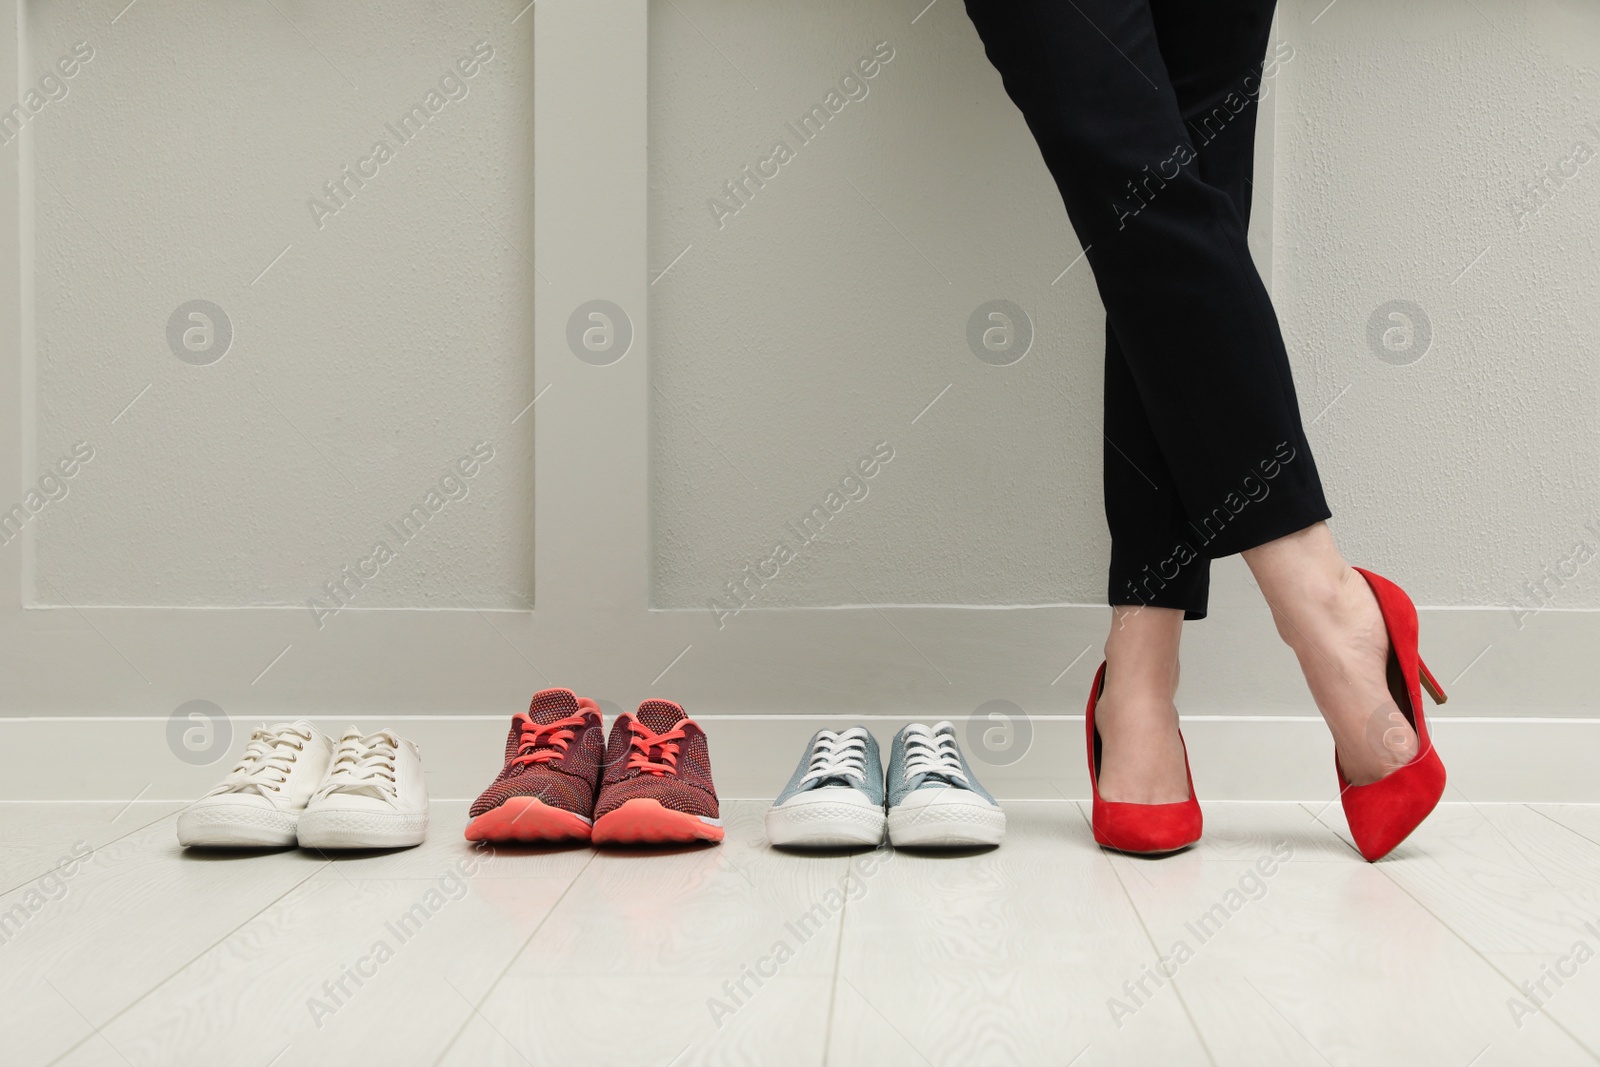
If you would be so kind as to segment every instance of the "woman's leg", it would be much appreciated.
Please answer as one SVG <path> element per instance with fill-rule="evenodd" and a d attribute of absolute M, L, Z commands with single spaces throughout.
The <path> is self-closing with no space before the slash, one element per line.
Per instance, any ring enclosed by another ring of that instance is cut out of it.
<path fill-rule="evenodd" d="M 1117 335 L 1108 322 L 1105 370 L 1104 503 L 1113 540 L 1108 593 L 1114 607 L 1111 631 L 1106 643 L 1107 679 L 1096 713 L 1102 744 L 1100 791 L 1105 799 L 1148 804 L 1178 802 L 1188 796 L 1184 756 L 1174 701 L 1182 621 L 1206 617 L 1210 557 L 1196 554 L 1181 564 L 1177 546 L 1191 537 L 1185 513 Z M 1250 216 L 1256 121 L 1274 0 L 1234 0 L 1196 5 L 1192 0 L 1150 0 L 1158 42 L 1183 120 L 1189 129 L 1200 177 L 1226 194 L 1247 226 Z"/>
<path fill-rule="evenodd" d="M 1188 798 L 1185 757 L 1174 700 L 1179 678 L 1179 643 L 1184 617 L 1183 611 L 1175 608 L 1113 605 L 1113 621 L 1105 644 L 1106 670 L 1104 686 L 1096 707 L 1096 727 L 1101 739 L 1101 758 L 1097 777 L 1100 796 L 1107 800 L 1145 804 L 1175 803 Z"/>
<path fill-rule="evenodd" d="M 1151 3 L 1125 0 L 967 0 L 967 8 L 1011 97 L 1018 103 L 1059 189 L 1090 266 L 1137 397 L 1186 519 L 1178 541 L 1147 564 L 1155 582 L 1172 580 L 1193 559 L 1231 554 L 1308 527 L 1329 515 L 1304 435 L 1283 343 L 1269 298 L 1248 254 L 1243 213 L 1228 192 L 1201 174 L 1209 134 L 1186 123 Z M 1242 62 L 1214 48 L 1196 52 L 1234 76 L 1259 61 L 1262 39 L 1220 29 L 1212 36 L 1255 53 Z M 1248 109 L 1249 97 L 1223 95 L 1223 112 L 1213 122 L 1226 138 Z M 1192 5 L 1195 19 L 1221 19 L 1235 4 Z M 1120 425 L 1106 432 L 1126 452 Z"/>
<path fill-rule="evenodd" d="M 1121 343 L 1108 320 L 1105 367 L 1104 448 L 1105 507 L 1113 544 L 1108 586 L 1110 603 L 1183 608 L 1187 621 L 1206 617 L 1209 582 L 1209 555 L 1180 553 L 1178 546 L 1194 536 Z M 1246 226 L 1250 217 L 1258 100 L 1265 92 L 1262 78 L 1275 0 L 1215 0 L 1201 5 L 1188 0 L 1149 0 L 1159 47 L 1180 113 L 1197 156 L 1193 164 L 1202 180 L 1225 193 Z"/>
<path fill-rule="evenodd" d="M 1112 538 L 1109 593 L 1114 615 L 1104 649 L 1107 665 L 1104 686 L 1096 706 L 1096 721 L 1102 744 L 1098 780 L 1099 795 L 1108 800 L 1144 804 L 1174 803 L 1188 798 L 1186 766 L 1174 700 L 1178 683 L 1179 649 L 1183 621 L 1205 617 L 1209 582 L 1209 559 L 1197 556 L 1177 568 L 1162 565 L 1185 534 L 1187 516 L 1128 369 L 1121 346 L 1108 324 L 1105 369 L 1103 476 L 1106 515 Z"/>
<path fill-rule="evenodd" d="M 1209 559 L 1234 541 L 1302 527 L 1327 514 L 1299 420 L 1275 318 L 1243 243 L 1250 202 L 1256 104 L 1272 11 L 1271 0 L 1206 4 L 1153 0 L 1148 6 L 1096 3 L 1086 9 L 970 0 L 968 6 L 992 57 L 1039 141 L 1090 258 L 1108 313 L 1105 406 L 1106 511 L 1113 542 L 1109 594 L 1114 607 L 1105 689 L 1096 712 L 1103 745 L 1099 787 L 1105 798 L 1146 804 L 1178 801 L 1187 796 L 1174 696 L 1182 620 L 1205 617 Z M 1264 507 L 1283 465 L 1305 457 L 1276 503 Z"/>
<path fill-rule="evenodd" d="M 1411 760 L 1418 750 L 1416 733 L 1393 700 L 1387 679 L 1388 634 L 1370 588 L 1341 556 L 1325 523 L 1318 523 L 1242 552 L 1268 602 L 1280 635 L 1295 652 L 1312 693 L 1333 734 L 1341 767 L 1354 785 L 1377 780 Z M 1150 0 L 1160 44 L 1182 110 L 1197 145 L 1201 177 L 1227 192 L 1246 221 L 1250 213 L 1256 99 L 1262 91 L 1261 70 L 1254 67 L 1241 71 L 1241 63 L 1259 64 L 1266 49 L 1274 0 L 1231 0 L 1227 3 L 1195 4 L 1188 0 Z M 1229 94 L 1243 91 L 1252 101 L 1230 121 Z"/>

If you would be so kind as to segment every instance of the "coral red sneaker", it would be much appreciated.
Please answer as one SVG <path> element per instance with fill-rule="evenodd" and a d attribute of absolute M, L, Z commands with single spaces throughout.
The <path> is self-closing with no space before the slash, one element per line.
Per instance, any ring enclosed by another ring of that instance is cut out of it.
<path fill-rule="evenodd" d="M 468 840 L 493 842 L 588 839 L 591 834 L 594 801 L 604 753 L 604 742 L 600 711 L 595 702 L 561 687 L 536 692 L 527 712 L 515 715 L 509 732 L 504 770 L 470 808 L 470 821 L 464 833 Z"/>
<path fill-rule="evenodd" d="M 623 714 L 614 721 L 606 751 L 606 771 L 596 804 L 592 839 L 597 843 L 654 843 L 704 841 L 719 842 L 725 837 L 711 775 L 706 734 L 676 703 L 666 700 L 645 700 L 634 715 Z"/>

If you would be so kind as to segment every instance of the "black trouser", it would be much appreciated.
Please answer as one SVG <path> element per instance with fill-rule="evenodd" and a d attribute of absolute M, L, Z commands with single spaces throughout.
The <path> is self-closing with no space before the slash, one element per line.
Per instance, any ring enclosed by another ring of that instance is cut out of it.
<path fill-rule="evenodd" d="M 967 9 L 1009 94 L 1021 111 L 1060 190 L 1106 309 L 1104 492 L 1112 543 L 1109 602 L 1183 608 L 1191 620 L 1206 615 L 1210 559 L 1243 551 L 1330 517 L 1303 428 L 1279 324 L 1247 247 L 1255 121 L 1274 0 L 966 0 Z"/>

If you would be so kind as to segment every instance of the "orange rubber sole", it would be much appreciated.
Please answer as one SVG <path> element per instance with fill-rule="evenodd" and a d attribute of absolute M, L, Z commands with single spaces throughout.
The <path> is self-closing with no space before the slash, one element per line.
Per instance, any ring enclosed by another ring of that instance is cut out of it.
<path fill-rule="evenodd" d="M 693 815 L 664 808 L 657 800 L 636 797 L 598 819 L 593 826 L 592 839 L 596 844 L 651 844 L 700 841 L 721 842 L 725 833 L 723 826 L 708 823 Z"/>
<path fill-rule="evenodd" d="M 517 841 L 553 841 L 577 839 L 589 840 L 593 828 L 588 821 L 573 813 L 546 804 L 534 797 L 511 797 L 499 806 L 473 819 L 464 830 L 466 839 L 474 841 L 506 842 Z"/>

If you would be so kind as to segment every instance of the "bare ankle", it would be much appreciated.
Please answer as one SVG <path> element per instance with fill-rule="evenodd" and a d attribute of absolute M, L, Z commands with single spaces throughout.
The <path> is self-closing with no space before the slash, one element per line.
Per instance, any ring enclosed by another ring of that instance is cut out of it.
<path fill-rule="evenodd" d="M 1338 576 L 1316 575 L 1295 583 L 1290 589 L 1279 591 L 1278 598 L 1270 601 L 1273 619 L 1279 635 L 1286 645 L 1298 652 L 1307 651 L 1319 642 L 1316 634 L 1333 629 L 1341 629 L 1361 621 L 1376 610 L 1376 604 L 1358 573 L 1346 566 Z"/>
<path fill-rule="evenodd" d="M 1113 625 L 1105 643 L 1106 660 L 1105 693 L 1116 703 L 1147 703 L 1154 699 L 1170 703 L 1176 692 L 1179 670 L 1179 652 L 1183 611 L 1163 608 L 1118 608 L 1114 609 Z"/>

